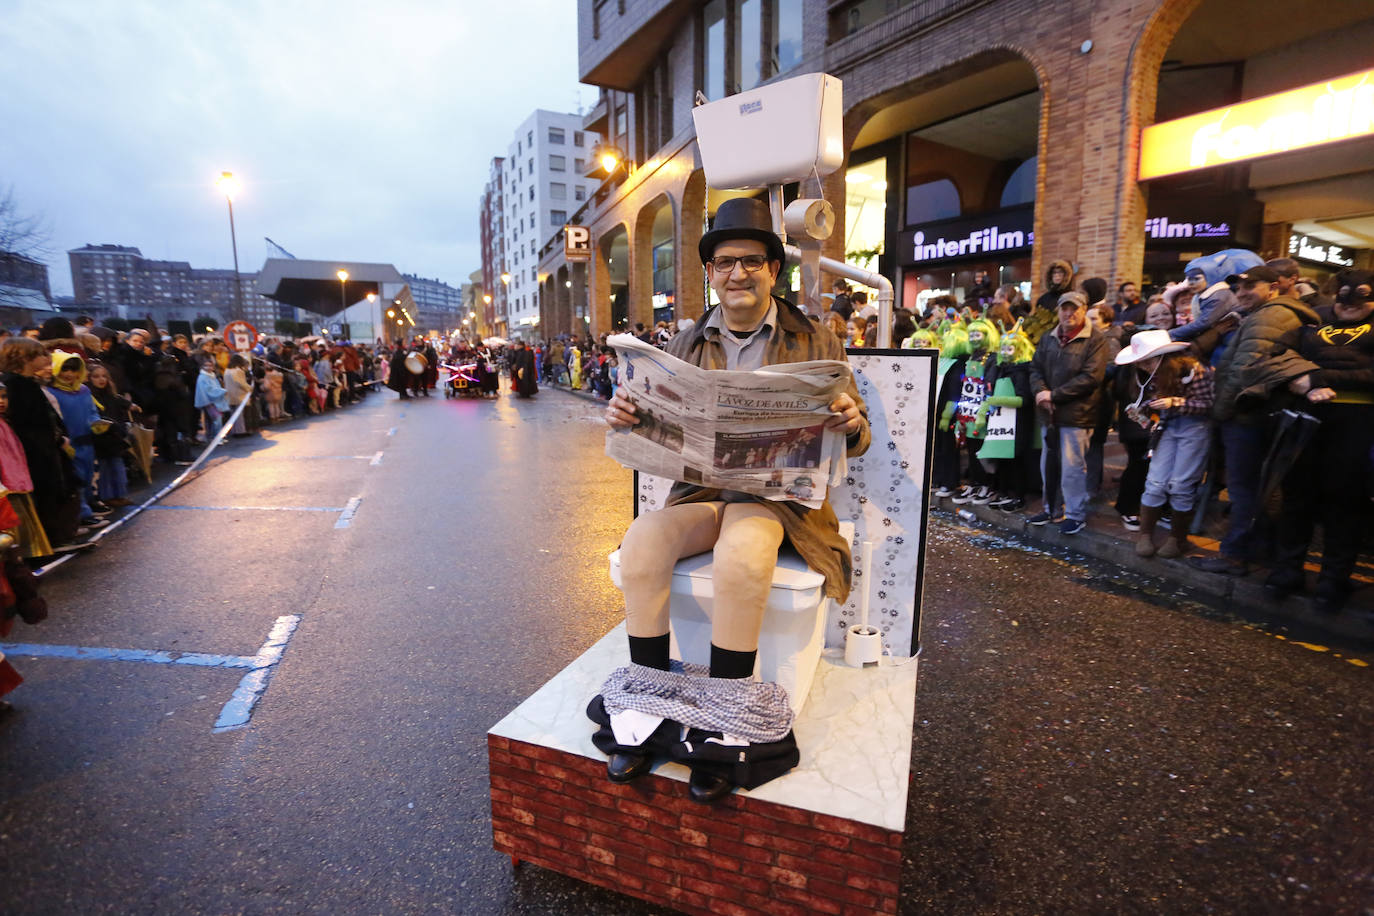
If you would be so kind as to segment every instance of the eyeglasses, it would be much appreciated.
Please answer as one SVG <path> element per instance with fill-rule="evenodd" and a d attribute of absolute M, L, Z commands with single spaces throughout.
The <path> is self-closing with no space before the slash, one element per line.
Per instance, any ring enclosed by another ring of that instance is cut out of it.
<path fill-rule="evenodd" d="M 750 255 L 741 257 L 724 256 L 713 258 L 708 262 L 715 272 L 726 274 L 732 274 L 737 263 L 748 273 L 754 273 L 763 268 L 768 261 L 767 257 L 763 255 Z"/>

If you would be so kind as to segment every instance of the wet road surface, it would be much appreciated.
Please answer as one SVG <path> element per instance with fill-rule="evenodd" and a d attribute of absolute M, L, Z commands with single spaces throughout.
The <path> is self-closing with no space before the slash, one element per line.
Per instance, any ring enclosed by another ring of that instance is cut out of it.
<path fill-rule="evenodd" d="M 6 912 L 652 913 L 650 906 L 509 860 L 491 850 L 485 731 L 621 618 L 603 563 L 630 519 L 630 474 L 604 458 L 597 406 L 553 391 L 532 400 L 399 402 L 388 392 L 340 412 L 224 447 L 197 478 L 142 516 L 45 581 L 53 616 L 39 628 L 18 627 L 11 642 L 254 656 L 280 616 L 301 619 L 245 729 L 212 730 L 244 670 L 133 662 L 11 657 L 27 680 L 12 697 L 20 710 L 0 724 L 0 871 Z M 1278 639 L 1140 580 L 1034 552 L 964 527 L 932 525 L 904 882 L 903 912 L 1302 910 L 1357 913 L 1374 899 L 1366 770 L 1374 724 L 1367 658 Z"/>

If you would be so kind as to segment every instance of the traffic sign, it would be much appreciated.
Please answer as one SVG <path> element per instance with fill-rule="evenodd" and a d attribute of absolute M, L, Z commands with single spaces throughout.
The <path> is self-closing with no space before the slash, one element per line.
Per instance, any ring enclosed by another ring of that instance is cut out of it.
<path fill-rule="evenodd" d="M 259 337 L 257 330 L 249 323 L 240 320 L 231 322 L 224 327 L 224 337 L 230 348 L 236 351 L 245 352 L 252 349 Z"/>
<path fill-rule="evenodd" d="M 565 241 L 565 259 L 570 262 L 589 261 L 591 257 L 591 233 L 588 227 L 568 224 L 564 227 Z"/>

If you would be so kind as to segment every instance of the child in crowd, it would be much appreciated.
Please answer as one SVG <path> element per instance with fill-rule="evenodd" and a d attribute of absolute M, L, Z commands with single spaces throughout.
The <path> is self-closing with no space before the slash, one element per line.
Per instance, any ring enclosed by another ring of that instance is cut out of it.
<path fill-rule="evenodd" d="M 1167 331 L 1151 330 L 1137 332 L 1115 360 L 1119 366 L 1133 366 L 1140 385 L 1139 394 L 1125 412 L 1151 432 L 1152 451 L 1140 512 L 1140 528 L 1136 546 L 1138 556 L 1181 557 L 1190 549 L 1188 536 L 1194 512 L 1195 491 L 1206 467 L 1212 427 L 1211 416 L 1214 394 L 1212 370 L 1184 351 L 1188 348 L 1186 342 L 1172 342 Z M 1156 550 L 1153 534 L 1166 502 L 1172 506 L 1172 537 Z"/>
<path fill-rule="evenodd" d="M 109 423 L 109 427 L 95 438 L 95 445 L 98 499 L 110 507 L 129 506 L 125 455 L 129 448 L 128 433 L 133 413 L 139 411 L 138 407 L 119 394 L 106 367 L 96 362 L 90 367 L 87 383 L 99 415 Z"/>
<path fill-rule="evenodd" d="M 212 440 L 220 431 L 224 414 L 227 410 L 226 390 L 221 384 L 217 372 L 215 359 L 212 355 L 201 361 L 200 372 L 197 379 L 194 400 L 194 407 L 202 412 L 206 442 Z"/>
<path fill-rule="evenodd" d="M 108 430 L 109 424 L 101 418 L 90 391 L 84 383 L 87 371 L 83 357 L 61 350 L 56 350 L 51 353 L 53 376 L 52 392 L 56 399 L 59 411 L 70 441 L 72 463 L 79 482 L 80 522 L 85 527 L 99 527 L 108 523 L 96 515 L 97 508 L 104 512 L 104 507 L 94 500 L 92 487 L 95 475 L 95 459 L 94 436 Z"/>
<path fill-rule="evenodd" d="M 264 400 L 267 406 L 269 420 L 274 422 L 282 419 L 284 415 L 283 405 L 284 399 L 284 377 L 282 371 L 274 365 L 269 365 L 262 381 Z"/>
<path fill-rule="evenodd" d="M 248 361 L 240 354 L 232 354 L 229 359 L 224 377 L 225 397 L 231 413 L 250 396 L 251 386 L 247 377 Z M 249 434 L 248 415 L 253 405 L 249 405 L 238 415 L 230 434 L 234 436 L 245 436 Z"/>

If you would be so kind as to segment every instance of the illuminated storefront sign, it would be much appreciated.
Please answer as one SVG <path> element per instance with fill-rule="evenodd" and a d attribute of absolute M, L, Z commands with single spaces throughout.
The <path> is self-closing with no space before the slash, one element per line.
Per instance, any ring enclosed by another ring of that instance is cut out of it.
<path fill-rule="evenodd" d="M 1017 207 L 981 216 L 935 222 L 914 226 L 898 235 L 899 265 L 909 267 L 956 260 L 978 260 L 1005 261 L 1011 257 L 1024 257 L 1033 246 L 1033 208 Z M 1164 241 L 1203 240 L 1231 241 L 1235 236 L 1236 226 L 1234 220 L 1180 220 L 1166 215 L 1147 219 L 1145 223 L 1146 242 Z M 1203 208 L 1203 214 L 1213 212 Z"/>
<path fill-rule="evenodd" d="M 901 233 L 898 240 L 899 263 L 908 266 L 953 259 L 986 258 L 990 256 L 1020 254 L 1029 250 L 1033 243 L 1033 208 L 1020 207 L 978 217 L 942 221 L 918 226 Z"/>
<path fill-rule="evenodd" d="M 1290 234 L 1289 245 L 1289 255 L 1294 258 L 1339 267 L 1351 267 L 1354 263 L 1350 250 L 1321 239 L 1302 234 Z"/>
<path fill-rule="evenodd" d="M 1374 68 L 1333 80 L 1146 127 L 1142 132 L 1139 178 L 1143 180 L 1374 134 Z"/>
<path fill-rule="evenodd" d="M 1232 226 L 1227 222 L 1206 222 L 1172 221 L 1166 216 L 1147 219 L 1145 224 L 1146 240 L 1228 238 L 1232 233 Z"/>

